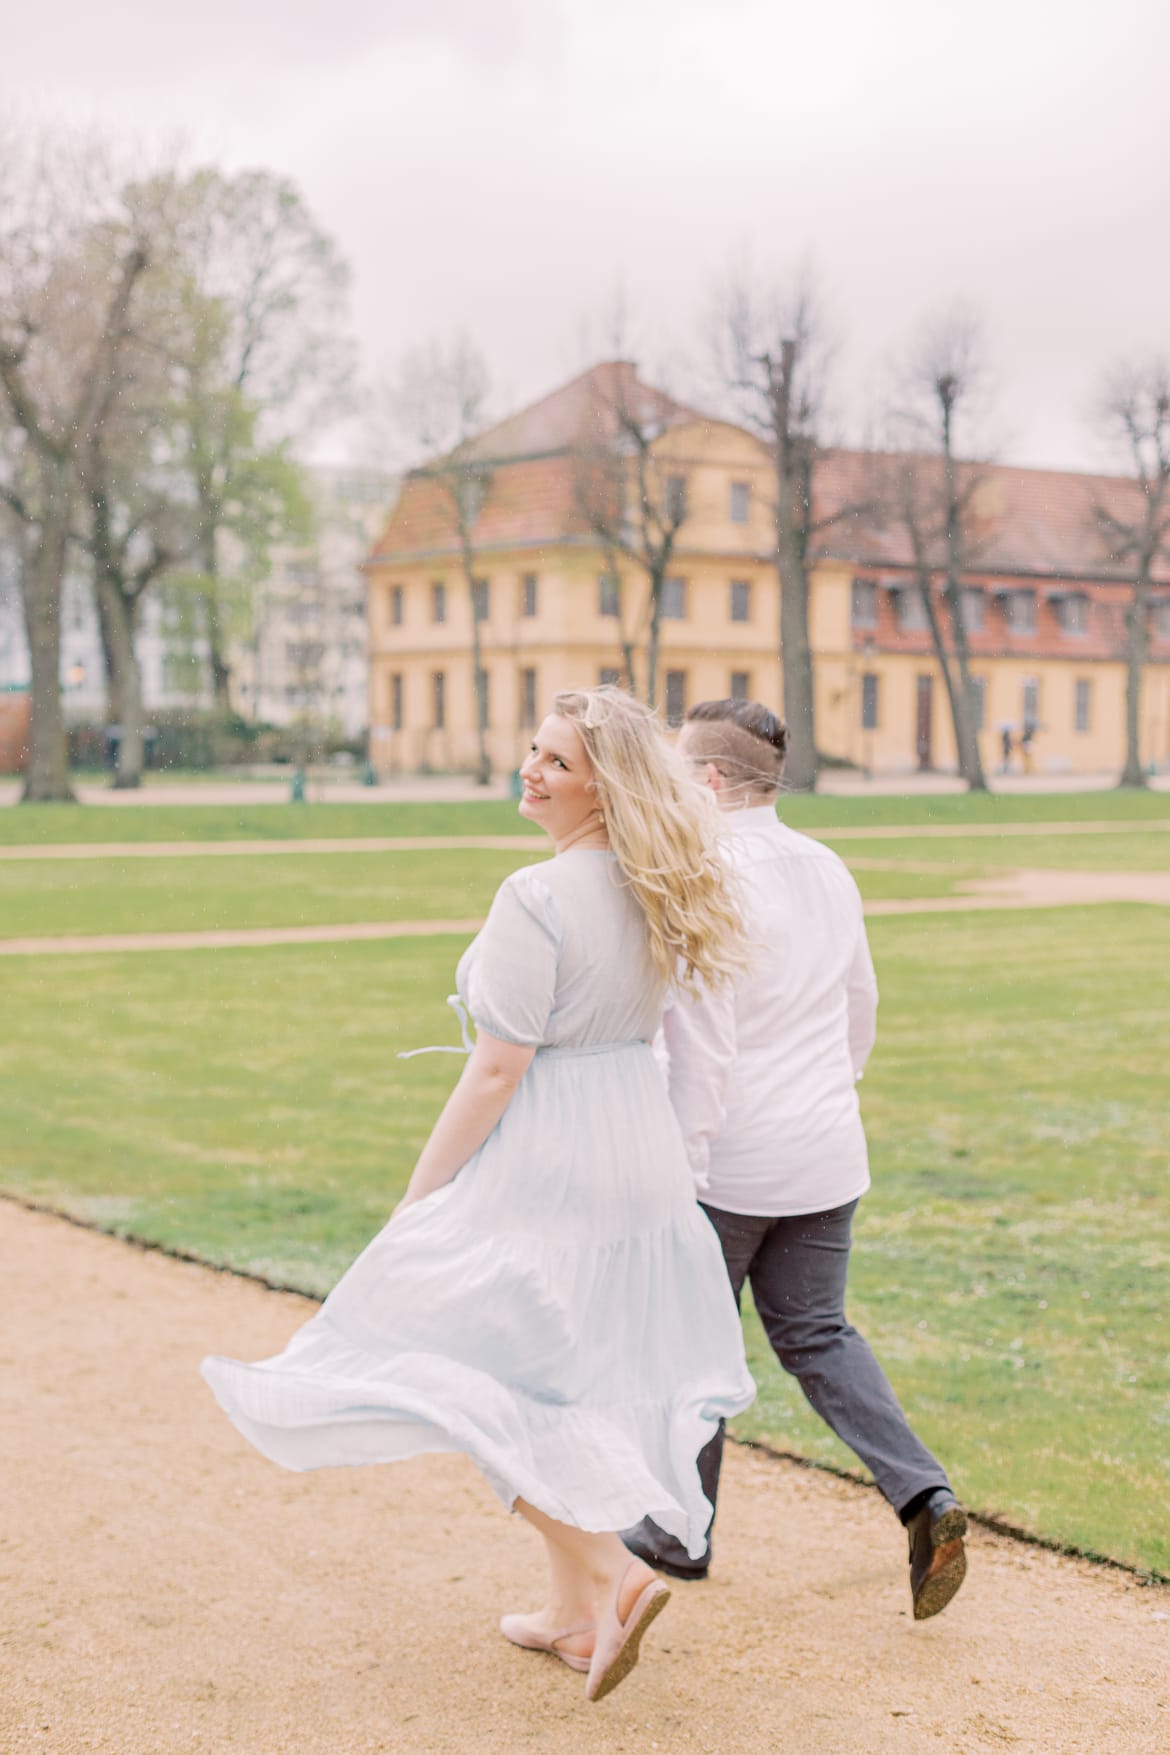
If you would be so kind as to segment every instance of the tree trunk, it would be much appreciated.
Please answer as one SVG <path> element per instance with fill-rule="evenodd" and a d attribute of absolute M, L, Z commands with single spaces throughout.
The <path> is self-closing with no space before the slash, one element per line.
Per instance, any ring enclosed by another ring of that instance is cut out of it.
<path fill-rule="evenodd" d="M 650 577 L 648 615 L 646 663 L 646 704 L 653 709 L 657 706 L 660 641 L 661 604 L 663 577 L 652 572 Z"/>
<path fill-rule="evenodd" d="M 1135 581 L 1132 597 L 1126 611 L 1126 750 L 1125 763 L 1119 784 L 1123 787 L 1147 788 L 1148 782 L 1141 760 L 1140 735 L 1140 715 L 1141 693 L 1147 641 L 1147 593 L 1144 581 Z"/>
<path fill-rule="evenodd" d="M 948 608 L 957 677 L 953 675 L 948 664 L 942 663 L 950 704 L 959 774 L 967 783 L 969 791 L 988 792 L 974 720 L 972 687 L 965 627 L 962 620 L 961 588 L 948 581 L 944 589 L 944 597 Z M 934 637 L 941 662 L 943 633 L 940 627 Z"/>
<path fill-rule="evenodd" d="M 491 784 L 492 774 L 491 763 L 487 743 L 488 699 L 487 677 L 482 660 L 482 640 L 481 623 L 477 607 L 473 562 L 465 553 L 464 570 L 470 608 L 472 637 L 473 697 L 477 747 L 476 784 L 483 786 Z"/>
<path fill-rule="evenodd" d="M 134 643 L 137 604 L 125 596 L 114 581 L 100 576 L 97 582 L 98 613 L 109 672 L 111 706 L 116 706 L 115 719 L 121 729 L 113 787 L 119 790 L 137 789 L 141 785 L 144 762 L 144 735 L 141 675 Z"/>
<path fill-rule="evenodd" d="M 815 792 L 818 770 L 815 725 L 814 669 L 809 631 L 808 575 L 798 555 L 788 546 L 786 553 L 777 555 L 780 595 L 780 634 L 784 716 L 790 731 L 790 746 L 785 768 L 785 789 L 807 792 Z"/>
<path fill-rule="evenodd" d="M 22 802 L 75 802 L 69 779 L 67 746 L 60 686 L 60 618 L 68 540 L 67 508 L 70 495 L 63 479 L 49 482 L 56 495 L 56 507 L 44 520 L 27 565 L 22 571 L 22 598 L 30 664 L 31 688 L 28 756 Z"/>

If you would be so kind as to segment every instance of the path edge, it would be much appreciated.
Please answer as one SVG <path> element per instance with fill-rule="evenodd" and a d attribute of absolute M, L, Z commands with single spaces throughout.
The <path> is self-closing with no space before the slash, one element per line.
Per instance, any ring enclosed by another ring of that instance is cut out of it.
<path fill-rule="evenodd" d="M 297 1298 L 319 1308 L 324 1299 L 297 1286 L 275 1280 L 261 1273 L 219 1262 L 132 1232 L 113 1228 L 55 1206 L 0 1188 L 0 1205 L 6 1204 L 37 1215 L 48 1217 L 149 1254 L 154 1254 L 259 1286 L 267 1291 Z M 1133 1565 L 1103 1553 L 1039 1535 L 996 1514 L 977 1511 L 965 1506 L 969 1522 L 988 1532 L 1026 1546 L 1124 1574 L 1141 1587 L 1157 1589 L 1170 1586 L 1170 1575 Z M 740 1448 L 803 1470 L 827 1474 L 864 1492 L 877 1494 L 876 1483 L 854 1470 L 803 1455 L 759 1438 L 742 1437 L 729 1430 L 727 1436 Z"/>

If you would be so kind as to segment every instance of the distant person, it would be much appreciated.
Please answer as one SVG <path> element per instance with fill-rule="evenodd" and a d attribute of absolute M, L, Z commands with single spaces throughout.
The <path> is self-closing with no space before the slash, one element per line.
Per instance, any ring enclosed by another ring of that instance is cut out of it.
<path fill-rule="evenodd" d="M 740 1324 L 715 1235 L 696 1203 L 685 1147 L 650 1047 L 681 952 L 683 976 L 718 990 L 744 963 L 742 923 L 732 899 L 708 801 L 648 710 L 616 688 L 558 695 L 523 764 L 520 811 L 552 837 L 556 857 L 511 874 L 457 970 L 458 994 L 477 1025 L 477 1041 L 392 1217 L 280 1356 L 254 1364 L 210 1357 L 202 1369 L 224 1411 L 261 1452 L 289 1469 L 385 1462 L 439 1450 L 468 1453 L 500 1498 L 542 1533 L 548 1555 L 548 1597 L 539 1611 L 502 1617 L 503 1636 L 587 1674 L 586 1697 L 600 1700 L 629 1674 L 643 1634 L 668 1599 L 668 1586 L 622 1545 L 618 1531 L 647 1513 L 696 1561 L 704 1554 L 710 1511 L 695 1460 L 722 1420 L 753 1400 Z"/>
<path fill-rule="evenodd" d="M 875 1038 L 877 989 L 857 886 L 836 853 L 780 823 L 775 808 L 788 740 L 786 725 L 760 703 L 722 700 L 698 704 L 686 717 L 679 746 L 721 806 L 728 857 L 736 874 L 753 962 L 734 987 L 678 1000 L 665 1017 L 670 1096 L 681 1124 L 703 1207 L 718 1234 L 736 1299 L 749 1279 L 760 1318 L 782 1366 L 795 1377 L 815 1411 L 864 1462 L 908 1531 L 913 1612 L 919 1620 L 939 1613 L 965 1577 L 965 1518 L 942 1467 L 914 1434 L 871 1348 L 846 1319 L 844 1304 L 853 1214 L 870 1181 L 856 1088 Z M 649 1520 L 624 1534 L 631 1551 L 678 1578 L 702 1578 L 710 1563 L 710 1548 L 698 1558 Z M 715 1506 L 722 1453 L 722 1431 L 699 1457 L 704 1489 Z"/>
<path fill-rule="evenodd" d="M 1001 734 L 1002 760 L 1001 773 L 1005 775 L 1009 774 L 1011 770 L 1011 761 L 1013 750 L 1013 740 L 1011 726 L 1003 726 Z"/>
<path fill-rule="evenodd" d="M 1020 748 L 1024 775 L 1030 775 L 1033 771 L 1033 748 L 1037 729 L 1034 723 L 1026 722 L 1023 727 L 1020 740 Z"/>

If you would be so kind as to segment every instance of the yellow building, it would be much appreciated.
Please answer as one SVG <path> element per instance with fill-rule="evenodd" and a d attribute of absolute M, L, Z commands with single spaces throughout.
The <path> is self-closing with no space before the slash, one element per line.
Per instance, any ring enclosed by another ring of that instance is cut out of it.
<path fill-rule="evenodd" d="M 609 361 L 483 434 L 460 455 L 480 472 L 481 498 L 470 533 L 488 707 L 488 751 L 497 772 L 516 767 L 533 728 L 558 690 L 623 679 L 622 633 L 636 631 L 640 685 L 645 671 L 646 574 L 630 558 L 615 562 L 587 516 L 581 449 L 603 441 L 620 453 L 614 410 L 633 410 L 651 441 L 656 483 L 682 514 L 663 592 L 658 698 L 674 721 L 696 700 L 736 694 L 781 705 L 778 586 L 773 560 L 769 455 L 751 433 L 693 410 L 640 383 L 626 362 Z M 981 694 L 983 758 L 990 771 L 999 765 L 1003 731 L 1035 730 L 1027 758 L 1037 771 L 1091 772 L 1120 767 L 1124 752 L 1124 667 L 1120 657 L 1129 587 L 1098 556 L 1090 512 L 1101 496 L 1133 494 L 1132 484 L 1073 475 L 996 467 L 981 487 L 978 566 L 964 582 L 973 671 Z M 815 664 L 817 741 L 825 756 L 877 773 L 954 767 L 949 711 L 903 539 L 884 521 L 849 518 L 831 526 L 812 580 L 810 622 Z M 422 470 L 411 475 L 368 563 L 371 761 L 381 774 L 473 769 L 477 742 L 472 656 L 472 607 L 452 499 L 441 476 Z M 1170 571 L 1151 610 L 1151 654 L 1143 697 L 1143 756 L 1149 762 L 1170 763 Z M 835 451 L 822 471 L 818 515 L 856 501 L 865 454 Z"/>

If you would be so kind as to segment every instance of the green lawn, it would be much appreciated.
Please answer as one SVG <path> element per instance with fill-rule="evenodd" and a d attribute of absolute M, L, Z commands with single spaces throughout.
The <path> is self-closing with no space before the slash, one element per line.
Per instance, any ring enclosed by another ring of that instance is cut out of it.
<path fill-rule="evenodd" d="M 848 862 L 858 858 L 936 866 L 940 873 L 961 870 L 964 875 L 1026 867 L 1111 871 L 1126 870 L 1170 872 L 1170 832 L 1162 830 L 1122 831 L 1099 834 L 1062 835 L 1058 834 L 955 836 L 833 840 L 830 830 L 825 840 Z"/>
<path fill-rule="evenodd" d="M 464 804 L 378 803 L 375 796 L 368 804 L 108 805 L 86 807 L 63 805 L 16 806 L 0 809 L 0 845 L 113 841 L 271 839 L 415 835 L 540 833 L 518 816 L 514 803 L 491 800 Z M 932 824 L 1170 820 L 1170 792 L 1103 791 L 1082 793 L 986 796 L 936 795 L 853 797 L 786 797 L 780 812 L 794 827 L 809 828 Z"/>
<path fill-rule="evenodd" d="M 878 919 L 870 929 L 883 993 L 878 1050 L 863 1089 L 876 1183 L 859 1220 L 852 1314 L 874 1342 L 923 1436 L 944 1458 L 969 1501 L 1053 1537 L 1170 1575 L 1170 1385 L 1165 1288 L 1170 1257 L 1170 1118 L 1163 1047 L 1170 1031 L 1170 914 L 1135 907 Z M 397 1049 L 457 1038 L 443 1002 L 463 940 L 439 937 L 422 941 L 7 961 L 2 1078 L 0 1185 L 107 1225 L 320 1293 L 388 1214 L 458 1065 L 446 1056 L 398 1062 Z M 761 1346 L 754 1316 L 747 1324 L 762 1395 L 738 1429 L 827 1462 L 853 1461 L 816 1422 Z M 61 916 L 61 894 L 45 894 L 39 929 Z M 267 886 L 283 859 L 252 866 Z"/>
<path fill-rule="evenodd" d="M 473 849 L 441 852 L 369 853 L 156 858 L 0 861 L 0 937 L 273 927 L 414 919 L 476 919 L 486 914 L 496 889 L 511 871 L 552 851 L 542 836 L 530 855 Z"/>
<path fill-rule="evenodd" d="M 60 860 L 0 861 L 0 938 L 255 928 L 425 919 L 476 919 L 486 914 L 497 887 L 512 870 L 545 857 L 552 850 L 542 836 L 530 853 L 464 849 L 439 852 L 310 854 L 302 855 Z M 950 895 L 957 874 L 940 866 L 938 876 L 885 870 L 857 873 L 863 894 L 870 899 Z"/>

